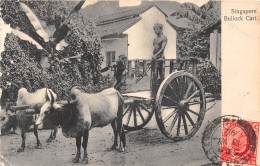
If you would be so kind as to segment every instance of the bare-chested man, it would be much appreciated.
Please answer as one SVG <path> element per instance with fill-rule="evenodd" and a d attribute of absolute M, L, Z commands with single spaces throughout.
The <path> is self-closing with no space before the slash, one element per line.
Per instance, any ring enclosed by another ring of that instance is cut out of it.
<path fill-rule="evenodd" d="M 156 37 L 153 42 L 153 47 L 154 47 L 152 59 L 152 60 L 153 78 L 160 81 L 161 82 L 164 78 L 164 63 L 165 61 L 164 52 L 167 42 L 167 38 L 163 33 L 163 25 L 158 23 L 153 26 Z"/>

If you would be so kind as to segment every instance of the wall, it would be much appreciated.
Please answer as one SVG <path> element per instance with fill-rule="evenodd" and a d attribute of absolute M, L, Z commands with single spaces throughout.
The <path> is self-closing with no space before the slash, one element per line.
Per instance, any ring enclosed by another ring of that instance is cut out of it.
<path fill-rule="evenodd" d="M 176 59 L 176 32 L 173 27 L 170 26 L 167 22 L 165 18 L 165 16 L 158 8 L 154 7 L 153 7 L 140 15 L 142 19 L 123 33 L 128 34 L 128 44 L 129 42 L 128 51 L 128 58 L 129 60 L 138 59 L 151 59 L 153 48 L 153 40 L 155 37 L 153 26 L 156 23 L 160 23 L 162 24 L 164 29 L 163 28 L 164 35 L 168 38 L 168 42 L 166 47 L 165 54 L 166 59 Z"/>
<path fill-rule="evenodd" d="M 216 68 L 220 71 L 221 69 L 221 42 L 220 44 L 221 40 L 221 34 L 216 30 L 214 30 L 210 35 L 210 60 Z"/>
<path fill-rule="evenodd" d="M 120 55 L 124 55 L 127 56 L 127 49 L 128 51 L 127 44 L 127 36 L 120 38 L 118 38 L 102 40 L 102 47 L 101 52 L 102 56 L 104 59 L 102 64 L 102 68 L 105 67 L 106 67 L 106 52 L 109 51 L 115 51 L 115 56 L 116 60 L 115 58 L 116 61 Z"/>

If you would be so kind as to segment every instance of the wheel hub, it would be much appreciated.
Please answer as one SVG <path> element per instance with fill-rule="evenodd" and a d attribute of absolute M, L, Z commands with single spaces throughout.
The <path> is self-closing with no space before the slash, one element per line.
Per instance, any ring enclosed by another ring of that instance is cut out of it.
<path fill-rule="evenodd" d="M 185 100 L 181 100 L 179 104 L 179 108 L 180 110 L 184 110 L 188 108 L 188 102 Z"/>

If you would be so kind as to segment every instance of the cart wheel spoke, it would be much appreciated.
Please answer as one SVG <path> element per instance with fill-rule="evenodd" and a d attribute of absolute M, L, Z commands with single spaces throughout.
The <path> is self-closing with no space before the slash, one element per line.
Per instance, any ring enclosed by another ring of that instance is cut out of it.
<path fill-rule="evenodd" d="M 150 114 L 152 112 L 148 110 L 145 105 L 141 104 L 140 103 L 140 107 L 144 110 Z"/>
<path fill-rule="evenodd" d="M 180 93 L 178 93 L 181 100 L 182 98 L 182 94 L 183 84 L 181 78 L 182 77 L 178 77 L 177 79 L 176 77 L 176 81 L 178 86 L 178 92 Z"/>
<path fill-rule="evenodd" d="M 123 118 L 129 110 L 130 110 L 131 106 L 132 105 L 128 105 L 125 112 L 124 111 Z"/>
<path fill-rule="evenodd" d="M 169 83 L 169 87 L 170 87 L 172 93 L 171 93 L 176 100 L 177 98 L 177 102 L 181 101 L 180 100 L 179 96 L 177 96 L 174 89 L 171 84 L 172 83 Z"/>
<path fill-rule="evenodd" d="M 179 114 L 177 112 L 169 128 L 169 129 L 170 134 L 179 116 Z"/>
<path fill-rule="evenodd" d="M 182 76 L 180 77 L 181 83 L 181 96 L 182 100 L 185 94 L 187 85 L 186 82 L 186 77 Z"/>
<path fill-rule="evenodd" d="M 168 96 L 164 95 L 163 98 L 165 98 L 172 102 L 176 105 L 178 105 L 178 102 L 174 100 Z"/>
<path fill-rule="evenodd" d="M 180 133 L 181 121 L 181 116 L 179 115 L 177 129 L 177 135 L 178 137 Z"/>
<path fill-rule="evenodd" d="M 174 114 L 176 114 L 177 111 L 175 110 L 173 111 L 166 116 L 163 120 L 163 123 L 167 122 Z"/>
<path fill-rule="evenodd" d="M 184 96 L 184 99 L 186 99 L 190 93 L 192 89 L 193 85 L 193 84 L 194 83 L 190 82 Z"/>
<path fill-rule="evenodd" d="M 196 91 L 191 94 L 193 95 L 191 95 L 186 99 L 189 101 L 194 97 L 201 91 L 197 90 Z"/>
<path fill-rule="evenodd" d="M 186 110 L 194 114 L 195 115 L 200 116 L 198 113 L 190 109 L 188 109 Z"/>
<path fill-rule="evenodd" d="M 188 135 L 188 129 L 185 116 L 186 115 L 182 114 L 183 123 L 185 132 L 185 135 Z"/>
<path fill-rule="evenodd" d="M 176 92 L 175 92 L 178 96 L 179 99 L 183 98 L 181 97 L 180 86 L 178 78 L 177 77 L 175 81 L 174 82 L 176 83 L 176 87 L 178 88 L 175 88 Z"/>
<path fill-rule="evenodd" d="M 187 118 L 193 127 L 195 126 L 195 124 L 191 117 L 190 118 L 189 112 L 188 114 L 185 110 L 184 115 L 186 115 Z"/>
<path fill-rule="evenodd" d="M 140 108 L 138 107 L 136 107 L 136 109 L 141 118 L 144 123 L 145 121 L 145 120 L 142 113 L 141 112 Z"/>
<path fill-rule="evenodd" d="M 129 125 L 129 124 L 133 110 L 130 110 L 129 115 L 128 113 L 127 125 Z"/>
<path fill-rule="evenodd" d="M 137 120 L 136 111 L 136 107 L 135 106 L 133 110 L 134 124 L 135 128 L 137 125 Z"/>
<path fill-rule="evenodd" d="M 189 106 L 194 105 L 202 104 L 202 101 L 196 101 L 194 102 L 189 102 L 188 104 Z"/>

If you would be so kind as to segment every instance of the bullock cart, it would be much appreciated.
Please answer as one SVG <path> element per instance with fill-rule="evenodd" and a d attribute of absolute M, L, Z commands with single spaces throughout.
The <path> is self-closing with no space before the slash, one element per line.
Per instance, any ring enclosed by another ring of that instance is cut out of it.
<path fill-rule="evenodd" d="M 157 78 L 152 78 L 153 75 L 151 70 L 150 90 L 125 93 L 123 95 L 125 99 L 125 108 L 123 120 L 124 128 L 129 131 L 139 130 L 145 126 L 151 119 L 154 113 L 157 124 L 162 133 L 167 137 L 175 141 L 180 141 L 189 139 L 199 130 L 207 110 L 211 109 L 214 104 L 215 99 L 212 94 L 205 93 L 202 84 L 196 76 L 184 70 L 185 66 L 191 66 L 192 72 L 196 73 L 198 60 L 189 59 L 185 59 L 181 61 L 177 70 L 169 74 L 163 81 L 159 82 Z M 206 104 L 211 102 L 210 107 L 206 108 Z"/>

